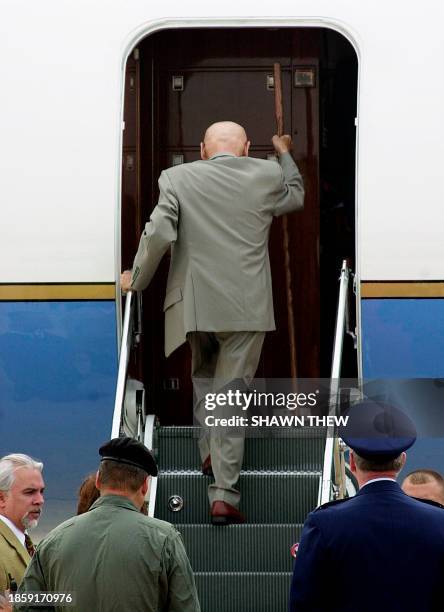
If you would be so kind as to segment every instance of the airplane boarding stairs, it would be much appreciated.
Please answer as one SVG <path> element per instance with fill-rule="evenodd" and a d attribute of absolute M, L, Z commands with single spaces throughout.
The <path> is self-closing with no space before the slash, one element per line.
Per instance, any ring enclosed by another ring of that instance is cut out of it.
<path fill-rule="evenodd" d="M 207 488 L 212 479 L 202 475 L 197 445 L 198 429 L 191 427 L 173 427 L 158 427 L 156 444 L 159 473 L 154 515 L 175 525 L 182 535 L 194 572 L 203 612 L 286 612 L 293 564 L 290 548 L 292 544 L 299 541 L 302 525 L 308 513 L 317 505 L 325 446 L 325 429 L 314 428 L 299 430 L 284 428 L 265 431 L 262 437 L 247 437 L 244 461 L 239 483 L 241 494 L 241 511 L 246 515 L 247 523 L 242 525 L 214 526 L 210 524 Z"/>
<path fill-rule="evenodd" d="M 152 479 L 149 501 L 149 514 L 175 524 L 182 535 L 195 575 L 202 612 L 286 612 L 293 564 L 290 547 L 299 540 L 303 523 L 308 513 L 320 503 L 345 494 L 345 467 L 343 450 L 338 440 L 326 436 L 325 428 L 265 428 L 255 437 L 247 436 L 243 466 L 238 486 L 241 492 L 241 511 L 246 515 L 247 523 L 243 525 L 214 526 L 210 523 L 207 490 L 210 478 L 202 475 L 197 443 L 199 429 L 191 427 L 157 427 L 155 414 L 147 414 L 143 384 L 127 378 L 130 353 L 139 342 L 141 333 L 141 295 L 130 292 L 126 299 L 112 429 L 112 437 L 130 435 L 144 442 L 146 446 L 154 451 L 159 467 L 159 476 Z M 330 399 L 338 399 L 344 333 L 355 335 L 349 330 L 348 295 L 349 269 L 345 260 L 341 270 L 338 307 L 332 363 Z"/>

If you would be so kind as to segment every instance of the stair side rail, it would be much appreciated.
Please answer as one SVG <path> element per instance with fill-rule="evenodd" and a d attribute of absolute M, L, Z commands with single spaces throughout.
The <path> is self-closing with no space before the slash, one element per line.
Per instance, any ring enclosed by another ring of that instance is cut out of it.
<path fill-rule="evenodd" d="M 129 361 L 132 349 L 140 342 L 142 326 L 142 317 L 141 296 L 140 292 L 129 291 L 126 296 L 118 370 L 112 426 L 111 438 L 115 438 L 125 434 L 123 426 L 123 415 L 125 403 L 125 395 Z M 145 409 L 143 391 L 139 396 L 136 391 L 137 427 L 135 438 L 144 443 L 146 447 L 155 453 L 156 416 L 152 414 L 147 416 L 144 424 L 144 417 L 142 413 Z M 146 497 L 148 504 L 148 516 L 154 516 L 157 487 L 157 477 L 151 477 L 149 490 Z"/>
<path fill-rule="evenodd" d="M 135 340 L 134 332 L 138 298 L 137 294 L 133 291 L 129 291 L 126 296 L 122 334 L 120 349 L 117 381 L 111 434 L 111 438 L 116 438 L 123 434 L 122 424 L 123 420 L 123 410 L 129 359 Z M 136 342 L 140 334 L 140 331 L 136 335 Z"/>
<path fill-rule="evenodd" d="M 349 319 L 348 312 L 348 294 L 350 271 L 347 260 L 343 260 L 339 279 L 340 283 L 334 342 L 331 375 L 329 411 L 329 415 L 337 415 L 338 399 L 340 388 L 340 381 L 344 336 Z M 318 505 L 326 503 L 332 499 L 336 492 L 337 499 L 343 497 L 345 492 L 345 475 L 344 448 L 339 439 L 334 437 L 334 427 L 327 428 L 327 433 L 321 482 L 318 499 Z M 334 471 L 334 480 L 332 477 Z"/>

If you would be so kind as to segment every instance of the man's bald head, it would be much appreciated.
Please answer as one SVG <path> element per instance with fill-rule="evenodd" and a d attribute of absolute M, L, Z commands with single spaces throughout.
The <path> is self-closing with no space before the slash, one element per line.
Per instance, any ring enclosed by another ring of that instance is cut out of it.
<path fill-rule="evenodd" d="M 201 159 L 208 159 L 214 155 L 223 152 L 230 153 L 236 156 L 248 156 L 248 152 L 250 144 L 247 137 L 245 130 L 240 124 L 229 121 L 215 123 L 209 126 L 205 133 L 204 140 L 201 144 Z"/>
<path fill-rule="evenodd" d="M 402 489 L 408 496 L 435 501 L 444 505 L 444 478 L 436 471 L 423 469 L 425 470 L 418 470 L 409 474 L 404 480 L 402 484 Z"/>

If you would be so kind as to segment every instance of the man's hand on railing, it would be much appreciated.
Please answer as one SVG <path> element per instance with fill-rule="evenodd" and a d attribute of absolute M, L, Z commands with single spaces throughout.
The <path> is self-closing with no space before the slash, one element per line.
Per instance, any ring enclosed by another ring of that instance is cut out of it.
<path fill-rule="evenodd" d="M 120 282 L 121 286 L 121 290 L 124 294 L 131 290 L 131 285 L 132 271 L 130 270 L 125 270 L 125 271 L 121 273 Z"/>

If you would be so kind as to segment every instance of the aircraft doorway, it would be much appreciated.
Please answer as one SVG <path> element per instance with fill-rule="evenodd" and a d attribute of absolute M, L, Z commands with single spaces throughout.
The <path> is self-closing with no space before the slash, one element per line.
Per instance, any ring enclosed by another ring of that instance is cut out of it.
<path fill-rule="evenodd" d="M 206 127 L 215 121 L 232 120 L 244 125 L 252 144 L 249 155 L 265 159 L 274 153 L 270 140 L 275 131 L 273 85 L 270 81 L 274 62 L 281 63 L 285 132 L 292 135 L 294 143 L 293 155 L 303 176 L 306 194 L 304 211 L 288 215 L 290 267 L 298 377 L 328 377 L 330 372 L 340 267 L 343 258 L 348 258 L 354 270 L 355 237 L 355 124 L 357 94 L 357 57 L 350 43 L 341 35 L 331 30 L 308 28 L 235 28 L 229 29 L 184 29 L 160 31 L 144 39 L 128 59 L 125 98 L 125 125 L 123 149 L 122 214 L 122 267 L 131 267 L 141 232 L 157 200 L 157 180 L 161 171 L 169 166 L 199 160 L 199 145 Z M 166 360 L 163 354 L 163 303 L 169 259 L 166 255 L 144 297 L 144 333 L 142 346 L 133 365 L 133 376 L 145 382 L 151 406 L 164 424 L 189 424 L 191 420 L 192 388 L 190 378 L 190 351 L 185 344 Z M 275 219 L 270 235 L 270 256 L 277 330 L 267 335 L 257 375 L 261 377 L 290 378 L 290 351 L 282 221 Z M 356 355 L 351 339 L 345 339 L 343 374 L 348 377 L 357 376 Z"/>

